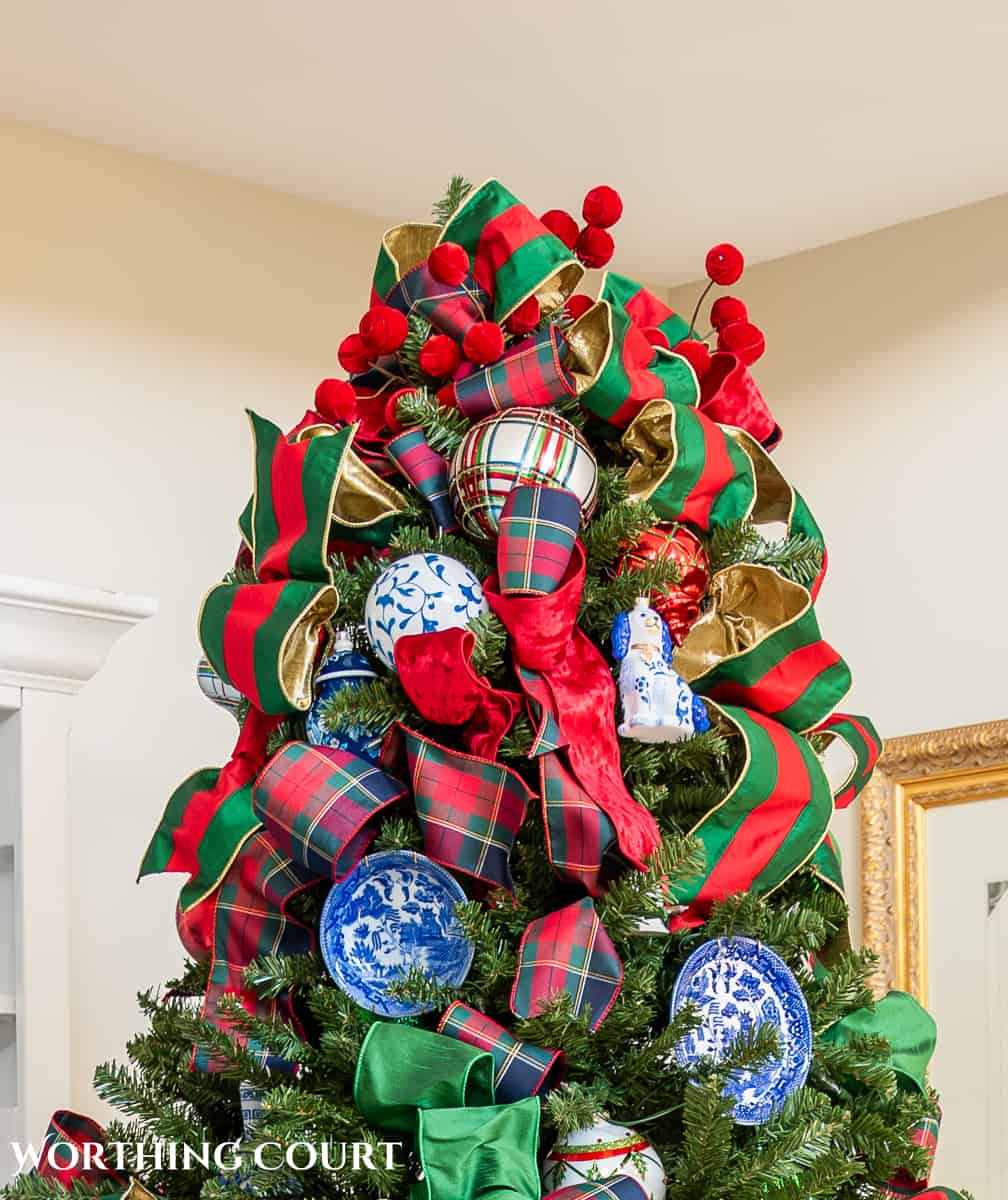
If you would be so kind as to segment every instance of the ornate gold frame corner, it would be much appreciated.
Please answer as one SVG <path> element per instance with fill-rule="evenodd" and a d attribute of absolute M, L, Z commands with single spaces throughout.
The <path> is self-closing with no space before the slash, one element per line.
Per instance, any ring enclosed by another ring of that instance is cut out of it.
<path fill-rule="evenodd" d="M 892 988 L 908 992 L 927 1004 L 927 934 L 926 817 L 929 809 L 1008 795 L 1008 719 L 888 739 L 870 782 L 861 795 L 862 941 L 879 956 L 879 967 L 872 981 L 877 996 Z"/>

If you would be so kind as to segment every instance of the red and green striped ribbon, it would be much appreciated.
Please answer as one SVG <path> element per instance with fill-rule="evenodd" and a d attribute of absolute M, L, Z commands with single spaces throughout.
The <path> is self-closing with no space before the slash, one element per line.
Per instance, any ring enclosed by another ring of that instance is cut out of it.
<path fill-rule="evenodd" d="M 701 873 L 674 886 L 676 903 L 687 905 L 687 911 L 673 919 L 672 928 L 682 928 L 702 923 L 712 903 L 736 892 L 771 893 L 812 857 L 825 836 L 833 809 L 832 794 L 822 766 L 807 740 L 765 715 L 725 705 L 719 711 L 743 740 L 746 757 L 736 780 L 723 801 L 703 817 L 690 833 L 704 846 L 706 865 Z"/>
<path fill-rule="evenodd" d="M 663 348 L 651 346 L 642 330 L 642 322 L 650 324 L 665 311 L 664 324 L 674 335 L 673 345 L 686 335 L 687 326 L 676 314 L 640 285 L 620 275 L 607 273 L 597 306 L 582 317 L 569 332 L 572 342 L 577 345 L 579 328 L 599 328 L 601 319 L 597 310 L 601 307 L 608 329 L 608 345 L 590 387 L 581 395 L 581 402 L 594 414 L 619 427 L 627 426 L 649 401 L 662 398 L 679 405 L 696 406 L 701 392 L 694 370 L 685 359 Z"/>
<path fill-rule="evenodd" d="M 601 296 L 613 305 L 626 311 L 635 325 L 642 329 L 655 328 L 663 334 L 671 348 L 689 335 L 689 322 L 677 313 L 651 291 L 634 280 L 610 270 L 605 276 Z"/>
<path fill-rule="evenodd" d="M 852 680 L 846 663 L 821 635 L 808 590 L 782 577 L 773 568 L 752 564 L 736 564 L 717 573 L 711 583 L 712 606 L 693 627 L 677 653 L 677 667 L 696 692 L 715 701 L 757 710 L 791 729 L 804 731 L 824 720 L 848 691 Z M 710 666 L 712 645 L 718 648 L 717 658 Z"/>
<path fill-rule="evenodd" d="M 492 296 L 494 320 L 502 321 L 530 296 L 538 296 L 547 309 L 558 307 L 575 289 L 583 273 L 583 268 L 568 248 L 523 204 L 497 180 L 491 179 L 473 191 L 445 224 L 439 241 L 458 243 L 468 252 L 477 284 Z"/>
<path fill-rule="evenodd" d="M 834 802 L 837 809 L 847 808 L 860 793 L 869 780 L 883 747 L 882 740 L 868 717 L 835 712 L 812 731 L 816 735 L 828 735 L 831 740 L 838 740 L 848 747 L 851 755 L 850 772 L 834 786 Z"/>

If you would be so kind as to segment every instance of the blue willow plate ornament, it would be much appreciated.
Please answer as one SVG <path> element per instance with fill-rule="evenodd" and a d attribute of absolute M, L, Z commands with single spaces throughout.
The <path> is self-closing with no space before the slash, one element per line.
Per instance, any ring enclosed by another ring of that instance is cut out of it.
<path fill-rule="evenodd" d="M 467 899 L 460 885 L 447 871 L 424 856 L 410 851 L 392 850 L 365 856 L 350 875 L 331 889 L 319 920 L 321 951 L 326 968 L 336 983 L 361 1007 L 387 1017 L 413 1016 L 436 1006 L 402 1000 L 389 993 L 389 986 L 403 978 L 412 968 L 419 968 L 438 985 L 459 986 L 468 974 L 475 948 L 466 937 L 453 908 Z"/>
<path fill-rule="evenodd" d="M 701 945 L 686 961 L 675 983 L 669 1010 L 672 1016 L 688 1001 L 701 1013 L 701 1024 L 677 1044 L 676 1057 L 684 1069 L 704 1058 L 722 1059 L 737 1037 L 767 1023 L 774 1025 L 778 1032 L 779 1055 L 755 1069 L 732 1072 L 724 1092 L 735 1100 L 733 1116 L 737 1124 L 754 1125 L 765 1123 L 782 1105 L 789 1094 L 805 1083 L 812 1057 L 812 1031 L 808 1007 L 797 979 L 780 956 L 753 939 L 737 937 L 712 940 Z"/>

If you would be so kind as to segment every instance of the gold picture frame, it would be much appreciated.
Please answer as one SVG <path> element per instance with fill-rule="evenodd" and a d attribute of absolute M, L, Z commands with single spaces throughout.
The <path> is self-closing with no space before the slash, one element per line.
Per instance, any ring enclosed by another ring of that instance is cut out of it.
<path fill-rule="evenodd" d="M 910 993 L 926 1006 L 928 989 L 927 938 L 927 811 L 933 808 L 1008 796 L 1008 719 L 888 739 L 871 780 L 861 794 L 862 941 L 879 955 L 879 966 L 872 982 L 877 995 L 894 988 Z"/>

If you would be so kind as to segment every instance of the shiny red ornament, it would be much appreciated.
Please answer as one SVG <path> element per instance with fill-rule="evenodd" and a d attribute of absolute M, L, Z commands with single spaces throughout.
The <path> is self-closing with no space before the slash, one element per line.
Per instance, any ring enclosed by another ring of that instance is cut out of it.
<path fill-rule="evenodd" d="M 642 535 L 634 546 L 625 551 L 617 563 L 616 572 L 618 576 L 630 571 L 640 570 L 659 562 L 670 561 L 679 565 L 680 581 L 671 586 L 668 594 L 651 593 L 650 602 L 665 622 L 676 645 L 680 645 L 699 616 L 701 603 L 708 590 L 710 579 L 710 563 L 705 549 L 699 538 L 687 527 L 660 523 Z"/>
<path fill-rule="evenodd" d="M 577 320 L 587 312 L 596 303 L 593 299 L 587 295 L 582 293 L 575 293 L 569 297 L 564 306 L 567 313 L 573 321 Z"/>
<path fill-rule="evenodd" d="M 338 348 L 337 355 L 340 365 L 351 375 L 366 372 L 374 356 L 367 349 L 359 334 L 355 333 L 345 337 Z"/>
<path fill-rule="evenodd" d="M 568 212 L 558 209 L 552 209 L 542 214 L 540 218 L 541 223 L 572 251 L 578 239 L 579 229 L 577 222 Z"/>
<path fill-rule="evenodd" d="M 539 323 L 541 315 L 539 302 L 535 296 L 530 296 L 517 307 L 506 320 L 509 332 L 516 336 L 524 336 L 535 330 Z"/>
<path fill-rule="evenodd" d="M 462 355 L 460 348 L 453 338 L 445 334 L 437 334 L 430 337 L 425 341 L 418 354 L 419 366 L 424 373 L 435 379 L 443 379 L 453 376 L 461 361 Z"/>
<path fill-rule="evenodd" d="M 744 267 L 744 259 L 740 250 L 731 243 L 719 243 L 708 251 L 705 261 L 706 272 L 711 281 L 722 286 L 732 285 L 741 277 Z"/>
<path fill-rule="evenodd" d="M 346 381 L 333 378 L 322 379 L 316 390 L 314 402 L 316 411 L 327 421 L 331 423 L 350 424 L 357 420 L 358 414 L 357 396 L 352 386 Z"/>
<path fill-rule="evenodd" d="M 765 353 L 765 339 L 761 330 L 749 321 L 735 321 L 718 330 L 718 350 L 732 353 L 747 366 L 756 362 Z"/>
<path fill-rule="evenodd" d="M 407 318 L 403 313 L 387 305 L 380 304 L 369 309 L 361 319 L 359 326 L 359 334 L 366 349 L 375 357 L 395 353 L 402 345 L 408 335 L 409 327 Z"/>
<path fill-rule="evenodd" d="M 713 328 L 719 330 L 732 322 L 748 320 L 748 309 L 742 300 L 732 296 L 721 296 L 713 303 L 710 313 L 710 322 Z"/>
<path fill-rule="evenodd" d="M 691 338 L 685 338 L 673 347 L 674 353 L 684 358 L 690 363 L 697 375 L 701 379 L 711 365 L 711 353 L 704 342 Z"/>
<path fill-rule="evenodd" d="M 504 349 L 504 336 L 501 328 L 496 322 L 484 321 L 473 324 L 466 332 L 462 345 L 463 352 L 469 360 L 480 365 L 487 365 L 496 361 L 502 356 Z"/>
<path fill-rule="evenodd" d="M 618 222 L 623 213 L 623 201 L 616 190 L 606 185 L 600 185 L 590 190 L 583 199 L 582 214 L 587 225 L 598 228 L 607 228 Z"/>
<path fill-rule="evenodd" d="M 468 275 L 470 268 L 470 259 L 465 249 L 457 243 L 447 242 L 434 247 L 427 260 L 428 268 L 434 279 L 448 286 L 458 286 Z"/>
<path fill-rule="evenodd" d="M 611 260 L 615 248 L 613 239 L 607 230 L 590 226 L 586 226 L 579 235 L 574 248 L 577 257 L 587 268 L 594 269 L 603 267 Z"/>

